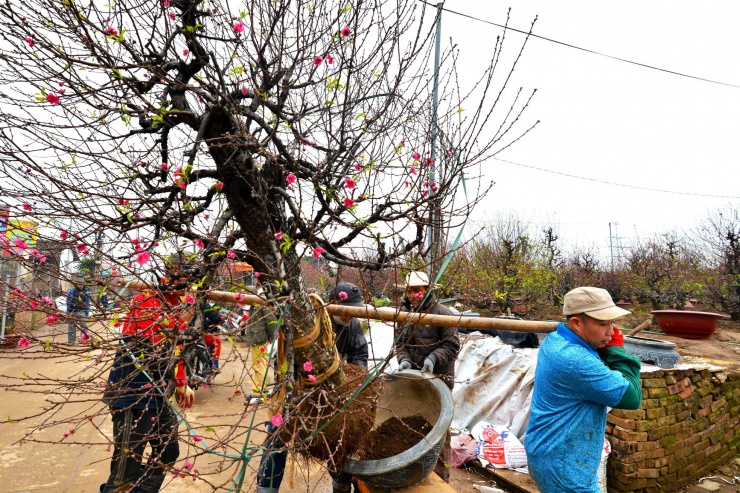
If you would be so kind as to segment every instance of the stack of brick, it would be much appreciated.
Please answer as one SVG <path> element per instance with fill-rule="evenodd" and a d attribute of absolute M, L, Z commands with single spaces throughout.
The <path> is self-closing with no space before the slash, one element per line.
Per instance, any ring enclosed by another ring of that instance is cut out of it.
<path fill-rule="evenodd" d="M 609 492 L 633 491 L 638 492 L 673 492 L 706 475 L 720 466 L 731 462 L 740 450 L 740 372 L 730 372 L 718 367 L 692 367 L 682 366 L 678 368 L 641 373 L 643 400 L 640 410 L 612 410 L 607 417 L 607 436 L 612 446 L 612 453 L 608 461 L 607 480 Z"/>

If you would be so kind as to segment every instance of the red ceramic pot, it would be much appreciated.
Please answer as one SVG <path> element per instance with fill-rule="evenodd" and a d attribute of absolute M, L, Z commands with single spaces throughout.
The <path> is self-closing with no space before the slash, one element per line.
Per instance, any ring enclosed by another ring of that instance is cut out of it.
<path fill-rule="evenodd" d="M 726 318 L 727 316 L 721 314 L 705 312 L 685 310 L 657 310 L 649 313 L 654 315 L 659 326 L 663 331 L 667 335 L 690 339 L 704 339 L 710 336 L 716 330 L 719 318 Z"/>

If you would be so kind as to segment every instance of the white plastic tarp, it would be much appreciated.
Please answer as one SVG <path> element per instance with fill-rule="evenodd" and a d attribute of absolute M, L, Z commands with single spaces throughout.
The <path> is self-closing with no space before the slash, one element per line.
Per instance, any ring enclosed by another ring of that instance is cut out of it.
<path fill-rule="evenodd" d="M 368 364 L 368 370 L 372 370 L 376 366 L 382 364 L 384 359 L 388 354 L 392 353 L 394 340 L 394 331 L 392 322 L 383 322 L 375 321 L 370 323 L 370 327 L 366 335 L 369 353 Z M 391 373 L 397 369 L 398 363 L 394 355 L 390 359 L 389 364 L 383 371 L 387 373 Z"/>
<path fill-rule="evenodd" d="M 492 424 L 504 426 L 522 440 L 529 420 L 531 397 L 538 349 L 516 349 L 502 342 L 500 338 L 473 334 L 466 337 L 456 362 L 453 401 L 455 406 L 452 427 L 460 429 L 470 429 L 481 420 Z"/>

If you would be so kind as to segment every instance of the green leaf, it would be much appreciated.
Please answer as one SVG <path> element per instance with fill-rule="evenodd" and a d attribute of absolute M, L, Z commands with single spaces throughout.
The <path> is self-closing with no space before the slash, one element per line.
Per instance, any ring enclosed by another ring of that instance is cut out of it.
<path fill-rule="evenodd" d="M 204 430 L 206 432 L 215 432 L 215 429 L 211 427 L 209 427 Z"/>
<path fill-rule="evenodd" d="M 15 421 L 10 418 L 10 416 L 8 416 L 8 423 L 15 424 L 13 423 L 17 423 Z"/>

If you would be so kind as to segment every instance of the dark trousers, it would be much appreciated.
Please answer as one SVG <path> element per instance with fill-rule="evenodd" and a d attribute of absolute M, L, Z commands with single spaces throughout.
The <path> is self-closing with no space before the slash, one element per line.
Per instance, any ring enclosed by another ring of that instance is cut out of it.
<path fill-rule="evenodd" d="M 157 493 L 165 479 L 165 467 L 173 465 L 179 456 L 179 449 L 176 418 L 168 406 L 161 409 L 112 409 L 114 440 L 114 451 L 108 480 L 101 488 L 101 493 Z M 151 455 L 145 465 L 143 462 L 143 455 L 147 443 L 151 448 Z"/>
<path fill-rule="evenodd" d="M 265 449 L 260 461 L 257 478 L 257 485 L 261 487 L 279 489 L 282 482 L 287 459 L 288 452 L 283 449 L 285 445 L 279 437 L 277 433 L 272 433 L 265 445 Z M 342 489 L 346 486 L 347 492 L 351 487 L 352 476 L 344 472 L 336 473 L 330 472 L 330 475 L 335 483 Z M 274 427 L 268 424 L 268 431 L 273 431 Z"/>

